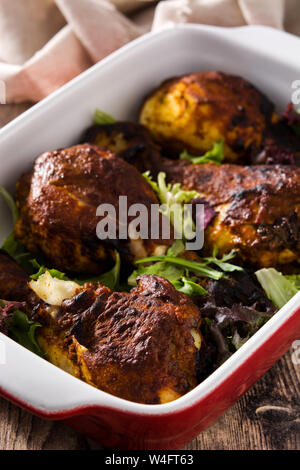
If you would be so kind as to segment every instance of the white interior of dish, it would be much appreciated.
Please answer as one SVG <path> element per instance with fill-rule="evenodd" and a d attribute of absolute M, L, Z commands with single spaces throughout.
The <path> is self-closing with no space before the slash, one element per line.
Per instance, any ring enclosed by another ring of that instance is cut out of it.
<path fill-rule="evenodd" d="M 219 70 L 244 77 L 262 90 L 272 100 L 280 111 L 291 99 L 291 82 L 300 78 L 300 68 L 296 61 L 300 40 L 286 33 L 263 27 L 223 28 L 189 25 L 165 30 L 156 34 L 150 34 L 131 43 L 102 61 L 32 108 L 0 131 L 0 184 L 11 191 L 22 172 L 29 168 L 36 156 L 45 151 L 67 146 L 77 142 L 80 135 L 90 125 L 94 109 L 98 107 L 119 119 L 134 119 L 145 95 L 164 79 L 172 76 L 205 70 Z M 0 366 L 0 387 L 12 395 L 39 409 L 53 412 L 89 404 L 107 405 L 136 412 L 155 414 L 167 413 L 187 406 L 206 394 L 229 374 L 272 334 L 292 313 L 300 303 L 300 292 L 238 351 L 211 376 L 184 397 L 165 405 L 140 405 L 117 398 L 95 389 L 67 374 L 26 350 L 8 338 L 0 334 L 0 339 L 6 346 L 6 364 Z M 11 229 L 10 215 L 4 203 L 0 200 L 0 244 Z"/>

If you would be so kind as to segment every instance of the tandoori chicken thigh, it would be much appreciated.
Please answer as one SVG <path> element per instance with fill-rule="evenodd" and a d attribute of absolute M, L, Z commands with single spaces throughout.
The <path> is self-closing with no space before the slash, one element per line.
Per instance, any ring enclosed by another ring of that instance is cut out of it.
<path fill-rule="evenodd" d="M 142 403 L 164 403 L 177 398 L 197 385 L 197 355 L 201 346 L 200 325 L 200 312 L 189 297 L 177 291 L 166 279 L 156 276 L 142 276 L 138 281 L 138 286 L 129 292 L 112 292 L 107 287 L 99 286 L 96 290 L 86 289 L 72 299 L 63 302 L 57 326 L 69 338 L 68 351 L 76 351 L 77 356 L 75 361 L 79 366 L 81 375 L 88 383 L 110 393 L 126 399 Z M 43 342 L 46 352 L 48 348 L 47 339 Z M 53 340 L 49 335 L 48 341 L 50 345 Z"/>
<path fill-rule="evenodd" d="M 4 283 L 0 283 L 0 299 L 9 296 L 13 307 L 18 298 L 17 308 L 21 308 L 27 314 L 31 321 L 37 321 L 40 326 L 35 333 L 39 347 L 49 361 L 75 376 L 100 389 L 120 397 L 140 403 L 164 403 L 176 399 L 196 386 L 198 382 L 199 353 L 201 346 L 201 314 L 198 308 L 188 296 L 178 291 L 164 278 L 157 276 L 141 276 L 138 280 L 138 285 L 129 292 L 114 292 L 99 283 L 80 286 L 73 282 L 52 278 L 48 271 L 39 277 L 37 281 L 30 280 L 25 271 L 6 255 L 0 258 L 0 279 L 9 279 L 9 291 Z M 14 286 L 14 295 L 10 294 Z M 9 301 L 6 308 L 10 308 Z"/>
<path fill-rule="evenodd" d="M 217 214 L 205 231 L 205 239 L 204 250 L 208 253 L 212 252 L 214 246 L 218 247 L 219 253 L 224 254 L 234 248 L 244 261 L 257 267 L 283 266 L 293 262 L 300 263 L 300 167 L 277 165 L 243 166 L 224 164 L 219 166 L 214 164 L 194 165 L 184 162 L 175 163 L 165 159 L 161 169 L 166 172 L 167 180 L 171 182 L 180 182 L 183 188 L 196 190 L 213 207 Z"/>
<path fill-rule="evenodd" d="M 24 244 L 29 251 L 36 252 L 40 250 L 57 269 L 75 272 L 98 273 L 107 269 L 107 265 L 114 257 L 114 248 L 118 250 L 125 259 L 129 260 L 156 252 L 161 254 L 171 241 L 167 240 L 164 245 L 160 240 L 119 239 L 119 196 L 127 196 L 127 207 L 137 203 L 143 204 L 150 213 L 152 204 L 158 203 L 154 192 L 134 166 L 117 157 L 108 150 L 104 150 L 90 145 L 79 145 L 65 149 L 42 154 L 35 162 L 33 171 L 23 176 L 18 182 L 16 198 L 20 211 L 20 216 L 15 226 L 15 237 Z M 114 220 L 116 228 L 116 239 L 99 240 L 96 231 L 97 225 L 101 219 L 95 214 L 99 204 L 110 204 L 115 211 Z M 134 218 L 128 216 L 128 222 Z"/>

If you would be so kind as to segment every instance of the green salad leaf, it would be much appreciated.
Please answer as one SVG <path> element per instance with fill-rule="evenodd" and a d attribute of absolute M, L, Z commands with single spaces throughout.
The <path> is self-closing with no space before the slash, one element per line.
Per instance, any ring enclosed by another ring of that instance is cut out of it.
<path fill-rule="evenodd" d="M 163 277 L 171 282 L 179 281 L 185 273 L 185 268 L 182 266 L 175 266 L 162 260 L 158 262 L 145 266 L 140 265 L 137 269 L 132 272 L 128 279 L 129 286 L 134 286 L 137 284 L 136 280 L 138 276 L 145 275 L 155 275 Z M 167 254 L 171 256 L 176 256 L 183 251 L 184 247 L 182 240 L 178 240 L 168 249 Z"/>
<path fill-rule="evenodd" d="M 176 266 L 182 267 L 194 273 L 200 274 L 202 276 L 211 278 L 217 280 L 223 277 L 223 273 L 212 268 L 207 265 L 209 264 L 200 262 L 188 260 L 183 258 L 170 256 L 168 254 L 165 256 L 153 256 L 141 259 L 136 260 L 135 263 L 138 264 L 159 261 L 163 261 L 172 264 Z"/>
<path fill-rule="evenodd" d="M 35 281 L 42 275 L 47 271 L 48 271 L 53 278 L 57 278 L 61 280 L 72 281 L 80 285 L 83 285 L 88 282 L 95 283 L 100 282 L 111 289 L 115 289 L 119 284 L 120 272 L 120 257 L 119 253 L 115 250 L 115 264 L 112 269 L 105 273 L 103 273 L 97 276 L 89 277 L 83 276 L 74 279 L 69 277 L 64 273 L 56 269 L 49 269 L 43 265 L 44 266 L 40 266 L 38 272 L 30 276 Z"/>
<path fill-rule="evenodd" d="M 27 349 L 37 354 L 42 357 L 45 357 L 39 346 L 36 340 L 35 333 L 36 335 L 36 329 L 42 326 L 41 324 L 33 321 L 30 321 L 25 313 L 19 310 L 14 310 L 13 314 L 8 319 L 8 330 L 9 336 Z"/>
<path fill-rule="evenodd" d="M 58 270 L 54 269 L 49 269 L 44 266 L 40 266 L 38 272 L 37 272 L 29 277 L 32 277 L 30 278 L 36 281 L 37 279 L 47 271 L 50 273 L 51 277 L 60 279 L 61 280 L 70 280 L 66 275 L 66 274 Z"/>
<path fill-rule="evenodd" d="M 151 274 L 160 276 L 166 278 L 173 284 L 175 288 L 190 295 L 202 295 L 207 293 L 196 281 L 195 275 L 202 277 L 208 277 L 217 280 L 222 278 L 226 272 L 240 271 L 244 268 L 226 262 L 236 256 L 234 251 L 224 255 L 221 259 L 216 258 L 217 252 L 215 249 L 212 257 L 204 258 L 200 261 L 188 260 L 179 256 L 184 249 L 184 245 L 181 240 L 177 240 L 168 250 L 166 256 L 152 256 L 134 261 L 139 267 L 128 277 L 128 284 L 132 286 L 136 285 L 136 280 L 138 276 Z M 209 264 L 216 264 L 220 270 L 212 268 Z"/>
<path fill-rule="evenodd" d="M 274 268 L 264 268 L 255 272 L 256 277 L 264 290 L 267 296 L 273 303 L 276 307 L 281 308 L 297 293 L 300 288 L 299 282 L 300 278 L 300 275 L 289 276 L 285 276 Z"/>
<path fill-rule="evenodd" d="M 292 275 L 285 275 L 285 278 L 294 284 L 295 287 L 299 290 L 300 290 L 300 274 L 296 274 Z"/>
<path fill-rule="evenodd" d="M 227 272 L 240 271 L 244 271 L 244 269 L 240 266 L 231 264 L 226 262 L 236 257 L 236 253 L 235 250 L 232 250 L 228 253 L 223 255 L 221 259 L 217 258 L 218 251 L 217 247 L 214 247 L 213 253 L 213 257 L 207 257 L 203 258 L 203 261 L 209 264 L 214 264 L 219 267 L 222 271 Z"/>
<path fill-rule="evenodd" d="M 30 273 L 34 273 L 38 269 L 40 269 L 43 259 L 43 257 L 41 253 L 35 255 L 31 253 L 26 249 L 24 245 L 17 240 L 16 239 L 13 231 L 4 241 L 1 249 L 7 253 L 10 256 L 20 265 Z M 11 195 L 2 187 L 0 187 L 0 191 L 12 213 L 13 220 L 15 225 L 19 215 L 18 210 L 14 201 Z"/>
<path fill-rule="evenodd" d="M 180 155 L 180 159 L 186 159 L 190 161 L 191 163 L 196 164 L 213 163 L 219 165 L 223 162 L 224 158 L 224 139 L 222 139 L 218 141 L 213 143 L 213 146 L 211 150 L 207 151 L 204 155 L 200 156 L 198 156 L 190 155 L 185 149 Z"/>
<path fill-rule="evenodd" d="M 121 264 L 119 252 L 115 251 L 115 264 L 112 269 L 107 272 L 100 275 L 84 279 L 75 280 L 74 282 L 78 282 L 79 284 L 83 284 L 87 282 L 95 283 L 100 282 L 105 286 L 108 287 L 113 290 L 114 289 L 118 288 L 119 284 L 120 276 L 120 270 Z"/>
<path fill-rule="evenodd" d="M 160 172 L 157 178 L 157 182 L 153 181 L 149 171 L 142 174 L 156 194 L 162 206 L 161 207 L 160 212 L 168 218 L 173 226 L 176 233 L 183 236 L 183 238 L 187 238 L 188 231 L 194 230 L 194 224 L 191 213 L 185 213 L 184 204 L 188 203 L 193 199 L 201 196 L 195 191 L 182 190 L 180 183 L 170 184 L 166 184 L 166 175 L 164 172 Z"/>
<path fill-rule="evenodd" d="M 5 240 L 2 246 L 2 250 L 3 250 L 10 256 L 21 266 L 30 273 L 34 273 L 42 267 L 43 261 L 43 256 L 41 253 L 35 254 L 29 252 L 22 243 L 15 239 L 13 231 Z"/>
<path fill-rule="evenodd" d="M 179 291 L 184 293 L 190 296 L 199 295 L 208 295 L 208 293 L 202 286 L 195 282 L 191 279 L 187 278 L 183 275 L 179 280 L 175 281 L 172 282 L 173 286 Z"/>
<path fill-rule="evenodd" d="M 9 193 L 4 187 L 0 187 L 0 193 L 4 199 L 8 206 L 11 211 L 13 219 L 13 223 L 15 224 L 19 216 L 19 212 L 17 207 L 13 198 Z"/>
<path fill-rule="evenodd" d="M 116 122 L 116 121 L 112 116 L 97 108 L 95 111 L 93 120 L 94 124 L 103 125 L 108 124 L 112 124 Z"/>

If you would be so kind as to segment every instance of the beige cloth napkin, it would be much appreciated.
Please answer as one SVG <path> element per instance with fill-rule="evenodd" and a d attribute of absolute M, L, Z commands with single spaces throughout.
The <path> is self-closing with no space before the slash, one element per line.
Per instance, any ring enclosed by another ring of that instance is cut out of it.
<path fill-rule="evenodd" d="M 237 26 L 251 24 L 262 24 L 289 31 L 295 34 L 300 34 L 300 0 L 167 0 L 159 2 L 155 11 L 150 0 L 0 0 L 0 79 L 6 83 L 6 103 L 19 103 L 25 101 L 38 101 L 105 56 L 150 29 L 156 30 L 182 23 L 196 23 L 226 26 Z M 148 6 L 146 10 L 134 12 Z"/>

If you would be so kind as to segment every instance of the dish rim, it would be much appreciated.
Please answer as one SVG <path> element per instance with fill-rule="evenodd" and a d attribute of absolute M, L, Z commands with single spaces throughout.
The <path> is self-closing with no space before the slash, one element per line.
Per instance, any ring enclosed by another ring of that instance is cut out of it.
<path fill-rule="evenodd" d="M 25 402 L 4 390 L 0 385 L 0 389 L 3 395 L 8 395 L 11 400 L 21 403 L 23 407 L 33 409 L 37 414 L 41 413 L 50 416 L 79 411 L 86 408 L 97 407 L 113 408 L 122 411 L 150 416 L 167 415 L 178 412 L 190 407 L 203 399 L 232 375 L 235 370 L 242 366 L 253 353 L 264 345 L 298 310 L 300 306 L 300 291 L 238 350 L 209 376 L 192 390 L 174 401 L 164 404 L 150 405 L 131 402 L 94 388 L 51 364 L 53 368 L 65 374 L 69 379 L 81 384 L 94 392 L 85 402 L 69 408 L 64 408 L 63 402 L 56 411 L 42 409 Z M 0 139 L 9 139 L 16 130 L 21 130 L 33 114 L 38 117 L 41 112 L 46 112 L 58 102 L 63 94 L 72 92 L 73 88 L 86 80 L 95 73 L 101 73 L 101 69 L 112 62 L 117 61 L 120 55 L 128 54 L 135 48 L 146 42 L 151 42 L 175 34 L 183 34 L 190 31 L 205 31 L 215 35 L 223 35 L 228 40 L 242 48 L 246 48 L 245 40 L 239 43 L 240 35 L 245 37 L 246 29 L 249 34 L 257 32 L 266 32 L 283 37 L 289 41 L 297 41 L 299 46 L 300 40 L 289 34 L 269 27 L 257 26 L 229 28 L 225 28 L 202 25 L 180 25 L 173 28 L 147 34 L 127 44 L 87 70 L 9 123 L 0 130 Z M 289 66 L 295 67 L 288 57 L 280 58 L 279 50 L 275 50 L 273 58 L 281 62 L 287 62 Z M 248 48 L 254 50 L 257 54 L 264 56 L 264 47 L 257 51 L 257 45 L 251 44 Z M 8 343 L 13 340 L 1 334 L 0 339 Z M 99 395 L 99 399 L 92 398 L 95 392 Z M 23 347 L 13 342 L 18 349 Z M 25 350 L 30 356 L 34 354 Z"/>

